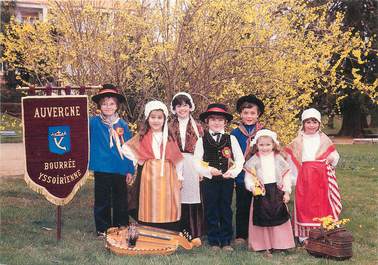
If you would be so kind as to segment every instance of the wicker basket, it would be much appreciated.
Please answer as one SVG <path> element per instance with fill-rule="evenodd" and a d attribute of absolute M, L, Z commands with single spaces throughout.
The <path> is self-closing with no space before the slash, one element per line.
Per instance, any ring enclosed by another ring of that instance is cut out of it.
<path fill-rule="evenodd" d="M 341 228 L 337 228 L 330 231 L 327 231 L 322 228 L 310 230 L 309 237 L 308 241 L 305 247 L 309 254 L 318 257 L 332 258 L 340 260 L 348 259 L 352 257 L 352 245 L 353 237 L 351 233 L 344 228 L 342 226 Z"/>

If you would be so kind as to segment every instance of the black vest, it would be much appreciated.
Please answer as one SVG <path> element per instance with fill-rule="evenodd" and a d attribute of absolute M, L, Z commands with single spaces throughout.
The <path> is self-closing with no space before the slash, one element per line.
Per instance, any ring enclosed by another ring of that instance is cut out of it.
<path fill-rule="evenodd" d="M 203 147 L 204 151 L 203 160 L 209 163 L 209 166 L 216 168 L 220 170 L 224 173 L 228 170 L 229 166 L 229 158 L 224 156 L 229 155 L 233 159 L 232 149 L 231 144 L 231 139 L 229 134 L 223 134 L 218 144 L 213 138 L 207 130 L 203 137 Z"/>

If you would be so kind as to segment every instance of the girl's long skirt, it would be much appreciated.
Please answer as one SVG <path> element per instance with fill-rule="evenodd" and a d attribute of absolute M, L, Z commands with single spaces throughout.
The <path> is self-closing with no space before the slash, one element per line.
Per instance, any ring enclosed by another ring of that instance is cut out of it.
<path fill-rule="evenodd" d="M 303 162 L 302 166 L 299 172 L 296 187 L 294 206 L 294 212 L 293 216 L 294 222 L 294 228 L 295 236 L 304 237 L 308 237 L 309 231 L 310 229 L 320 227 L 319 223 L 314 221 L 313 219 L 323 217 L 330 215 L 335 219 L 338 219 L 338 215 L 334 209 L 339 203 L 341 207 L 337 184 L 336 182 L 332 183 L 330 179 L 326 163 L 316 161 L 311 161 L 307 162 Z M 336 194 L 331 192 L 331 187 L 333 192 L 337 188 Z M 336 201 L 334 196 L 339 196 Z"/>
<path fill-rule="evenodd" d="M 294 239 L 292 231 L 292 227 L 289 219 L 289 215 L 287 207 L 283 202 L 283 192 L 277 188 L 276 182 L 271 184 L 266 184 L 265 187 L 266 192 L 265 196 L 261 196 L 253 197 L 251 205 L 249 228 L 248 245 L 251 250 L 257 251 L 273 249 L 287 249 L 295 247 Z"/>
<path fill-rule="evenodd" d="M 141 175 L 140 186 L 139 200 L 138 221 L 145 223 L 153 223 L 157 224 L 177 222 L 181 218 L 180 189 L 179 184 L 174 166 L 170 161 L 164 161 L 164 176 L 160 176 L 160 170 L 161 160 L 153 159 L 145 161 Z"/>

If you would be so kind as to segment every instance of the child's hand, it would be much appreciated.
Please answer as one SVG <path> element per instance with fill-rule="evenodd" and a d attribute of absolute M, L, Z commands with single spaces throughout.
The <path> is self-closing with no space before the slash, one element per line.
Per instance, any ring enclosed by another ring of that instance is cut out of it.
<path fill-rule="evenodd" d="M 222 172 L 219 170 L 215 168 L 211 168 L 210 172 L 212 176 L 217 176 L 222 175 Z"/>
<path fill-rule="evenodd" d="M 326 164 L 332 165 L 333 161 L 333 159 L 329 157 L 328 156 L 325 160 Z"/>
<path fill-rule="evenodd" d="M 199 178 L 200 183 L 202 181 L 204 177 L 201 175 L 198 176 Z"/>
<path fill-rule="evenodd" d="M 290 196 L 288 192 L 285 192 L 283 197 L 283 201 L 285 204 L 289 202 L 290 200 Z"/>
<path fill-rule="evenodd" d="M 131 185 L 134 180 L 133 174 L 132 176 L 130 173 L 127 173 L 126 178 L 126 183 L 129 185 Z"/>
<path fill-rule="evenodd" d="M 232 178 L 233 177 L 230 171 L 228 171 L 223 174 L 223 178 L 227 178 L 225 179 L 229 178 Z"/>

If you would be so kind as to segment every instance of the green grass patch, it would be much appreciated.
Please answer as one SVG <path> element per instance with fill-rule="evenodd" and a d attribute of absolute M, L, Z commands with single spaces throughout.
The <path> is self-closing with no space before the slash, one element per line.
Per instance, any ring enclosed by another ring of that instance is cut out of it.
<path fill-rule="evenodd" d="M 0 264 L 7 264 L 99 264 L 109 264 L 116 265 L 133 264 L 137 265 L 146 264 L 152 265 L 159 264 L 248 264 L 378 264 L 378 208 L 377 204 L 378 184 L 377 166 L 378 160 L 377 145 L 343 145 L 337 147 L 342 157 L 337 171 L 344 209 L 341 216 L 352 220 L 347 226 L 352 232 L 355 239 L 353 246 L 354 255 L 352 259 L 347 261 L 337 261 L 315 258 L 309 255 L 302 249 L 295 249 L 287 253 L 274 253 L 273 259 L 266 259 L 259 253 L 249 251 L 244 247 L 237 247 L 235 252 L 231 253 L 219 252 L 213 253 L 207 245 L 191 251 L 180 250 L 171 256 L 135 257 L 121 257 L 111 254 L 105 249 L 103 241 L 95 239 L 93 213 L 93 180 L 89 179 L 70 204 L 62 208 L 62 238 L 61 242 L 56 242 L 55 219 L 55 211 L 56 207 L 46 201 L 42 196 L 31 191 L 21 178 L 1 178 L 0 193 L 1 217 Z"/>
<path fill-rule="evenodd" d="M 5 113 L 1 113 L 3 114 L 0 114 L 0 131 L 13 131 L 17 134 L 14 136 L 6 136 L 0 135 L 0 143 L 17 143 L 22 142 L 22 123 L 21 119 L 17 118 L 16 118 Z"/>

